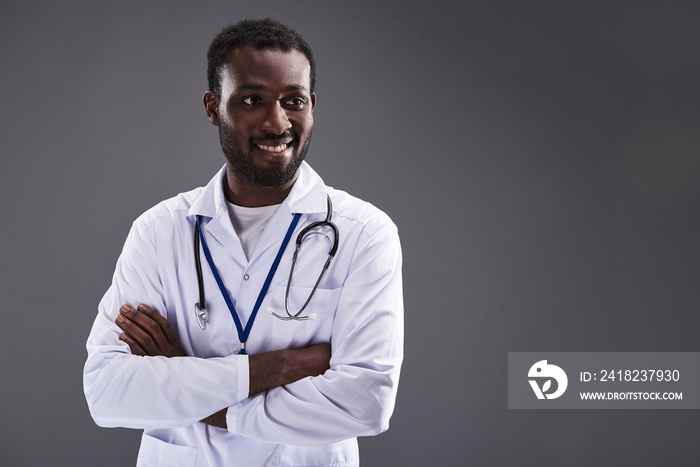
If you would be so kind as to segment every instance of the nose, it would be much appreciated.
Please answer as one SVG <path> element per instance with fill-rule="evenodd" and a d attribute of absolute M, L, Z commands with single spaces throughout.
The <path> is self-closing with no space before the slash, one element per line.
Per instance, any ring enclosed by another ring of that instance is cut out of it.
<path fill-rule="evenodd" d="M 281 135 L 292 127 L 291 123 L 287 116 L 284 108 L 277 101 L 267 107 L 260 125 L 260 130 L 262 131 L 271 133 L 277 135 Z"/>

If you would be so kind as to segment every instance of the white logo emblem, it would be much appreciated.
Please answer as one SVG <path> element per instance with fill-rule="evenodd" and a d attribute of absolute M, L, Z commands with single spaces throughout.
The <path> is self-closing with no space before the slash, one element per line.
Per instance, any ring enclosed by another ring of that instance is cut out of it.
<path fill-rule="evenodd" d="M 566 390 L 568 383 L 568 379 L 566 373 L 559 367 L 555 365 L 547 364 L 547 360 L 541 360 L 533 365 L 530 369 L 528 374 L 529 382 L 538 399 L 555 399 L 561 396 Z M 548 392 L 551 388 L 552 384 L 552 380 L 556 381 L 556 389 L 552 392 Z"/>

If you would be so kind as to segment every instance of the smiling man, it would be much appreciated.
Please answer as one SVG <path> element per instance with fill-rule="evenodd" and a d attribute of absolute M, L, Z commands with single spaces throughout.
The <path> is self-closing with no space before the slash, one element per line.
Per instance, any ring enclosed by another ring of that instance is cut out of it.
<path fill-rule="evenodd" d="M 310 145 L 315 104 L 315 61 L 308 43 L 288 26 L 269 19 L 243 21 L 222 30 L 211 43 L 208 55 L 208 85 L 203 100 L 207 117 L 218 129 L 226 164 L 206 186 L 178 195 L 148 210 L 134 222 L 116 266 L 113 282 L 102 300 L 87 344 L 88 356 L 84 372 L 84 389 L 92 416 L 100 426 L 144 429 L 137 465 L 150 466 L 351 466 L 360 464 L 356 437 L 375 435 L 387 429 L 394 405 L 403 353 L 403 311 L 400 246 L 396 226 L 378 208 L 326 185 L 304 160 Z"/>

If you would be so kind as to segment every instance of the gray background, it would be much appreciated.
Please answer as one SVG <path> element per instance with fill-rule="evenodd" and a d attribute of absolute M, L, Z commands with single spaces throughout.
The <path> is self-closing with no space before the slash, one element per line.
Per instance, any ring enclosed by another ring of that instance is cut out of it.
<path fill-rule="evenodd" d="M 215 128 L 206 121 L 200 97 L 205 89 L 205 52 L 211 38 L 225 24 L 246 17 L 274 16 L 297 28 L 314 46 L 319 65 L 317 120 L 309 160 L 329 184 L 373 202 L 390 214 L 400 228 L 405 255 L 406 357 L 392 429 L 377 438 L 361 439 L 362 465 L 696 465 L 699 459 L 697 411 L 519 411 L 507 409 L 507 351 L 698 351 L 700 286 L 700 131 L 698 2 L 450 2 L 446 1 L 358 2 L 40 2 L 3 0 L 0 4 L 0 88 L 1 199 L 3 212 L 0 347 L 2 419 L 0 450 L 3 465 L 134 465 L 139 432 L 97 428 L 90 419 L 82 393 L 84 343 L 132 219 L 156 202 L 206 182 L 223 163 Z"/>

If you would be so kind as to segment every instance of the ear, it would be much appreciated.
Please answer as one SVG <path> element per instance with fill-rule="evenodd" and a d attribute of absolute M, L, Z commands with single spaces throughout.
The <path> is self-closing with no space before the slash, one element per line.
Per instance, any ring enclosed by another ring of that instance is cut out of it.
<path fill-rule="evenodd" d="M 214 94 L 214 93 L 208 90 L 204 93 L 203 102 L 208 119 L 213 125 L 217 126 L 219 125 L 218 110 L 218 100 Z"/>
<path fill-rule="evenodd" d="M 316 105 L 316 97 L 315 93 L 312 93 L 311 95 L 311 99 L 312 111 L 313 111 Z"/>

